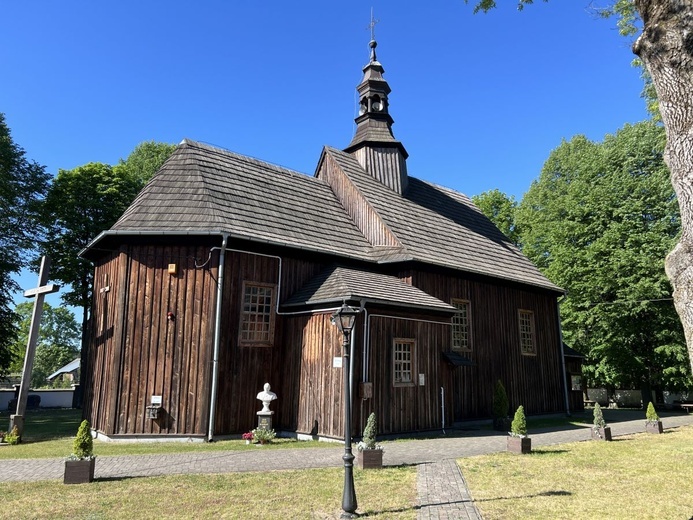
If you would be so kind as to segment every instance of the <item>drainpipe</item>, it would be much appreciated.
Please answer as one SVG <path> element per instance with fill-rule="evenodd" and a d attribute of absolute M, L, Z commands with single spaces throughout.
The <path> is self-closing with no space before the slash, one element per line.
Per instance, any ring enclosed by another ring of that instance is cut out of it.
<path fill-rule="evenodd" d="M 210 406 L 208 436 L 206 441 L 211 442 L 213 438 L 215 419 L 215 414 L 217 397 L 218 375 L 219 356 L 221 336 L 221 319 L 223 299 L 224 275 L 225 258 L 228 241 L 228 234 L 224 232 L 222 243 L 220 250 L 218 275 L 217 286 L 217 297 L 215 315 L 214 346 L 213 359 Z"/>
<path fill-rule="evenodd" d="M 568 388 L 567 374 L 564 350 L 564 346 L 561 320 L 560 313 L 560 303 L 566 298 L 565 294 L 561 299 L 556 301 L 557 316 L 559 336 L 559 341 L 561 360 L 561 364 L 563 379 L 564 395 L 566 411 L 567 416 L 571 416 L 569 401 Z"/>

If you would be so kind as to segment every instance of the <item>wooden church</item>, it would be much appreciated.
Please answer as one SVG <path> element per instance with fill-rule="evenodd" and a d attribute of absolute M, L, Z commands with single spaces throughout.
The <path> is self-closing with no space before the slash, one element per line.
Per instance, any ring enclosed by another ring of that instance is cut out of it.
<path fill-rule="evenodd" d="M 88 365 L 84 371 L 84 414 L 98 434 L 112 438 L 156 436 L 213 438 L 248 431 L 257 424 L 258 393 L 268 381 L 279 398 L 272 403 L 274 429 L 321 437 L 343 437 L 343 400 L 342 337 L 330 317 L 344 302 L 360 310 L 352 336 L 352 434 L 359 435 L 370 412 L 376 412 L 381 434 L 396 434 L 437 429 L 461 420 L 490 417 L 494 384 L 499 378 L 506 386 L 512 409 L 522 404 L 530 414 L 566 411 L 572 396 L 562 348 L 557 301 L 563 290 L 553 284 L 462 194 L 408 175 L 406 147 L 393 136 L 388 96 L 390 92 L 372 40 L 370 59 L 358 88 L 360 107 L 355 135 L 345 150 L 324 147 L 313 177 L 198 142 L 184 140 L 113 227 L 99 235 L 81 255 L 95 264 L 94 299 L 89 328 Z"/>

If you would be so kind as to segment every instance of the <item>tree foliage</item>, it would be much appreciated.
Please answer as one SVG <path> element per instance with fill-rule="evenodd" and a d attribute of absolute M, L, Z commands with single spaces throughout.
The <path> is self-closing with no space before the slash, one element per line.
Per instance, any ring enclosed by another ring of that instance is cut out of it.
<path fill-rule="evenodd" d="M 36 350 L 30 384 L 32 388 L 48 387 L 47 377 L 59 368 L 76 359 L 79 355 L 80 329 L 72 312 L 63 307 L 52 307 L 49 303 L 44 303 Z M 15 355 L 15 360 L 10 368 L 12 372 L 22 372 L 33 310 L 34 302 L 24 302 L 17 305 L 15 312 L 18 318 L 16 325 L 19 332 L 12 348 Z"/>
<path fill-rule="evenodd" d="M 51 277 L 71 286 L 71 290 L 62 294 L 63 301 L 71 306 L 82 307 L 85 311 L 90 307 L 93 276 L 93 269 L 89 262 L 77 256 L 98 234 L 112 226 L 129 205 L 138 192 L 138 182 L 123 170 L 101 163 L 90 163 L 71 170 L 60 170 L 49 190 L 44 207 L 43 218 L 49 233 L 42 246 L 44 251 L 52 257 L 52 268 Z"/>
<path fill-rule="evenodd" d="M 638 387 L 647 391 L 651 385 L 681 388 L 691 383 L 683 334 L 671 298 L 672 289 L 664 273 L 664 258 L 677 239 L 680 229 L 679 212 L 663 158 L 665 139 L 664 130 L 650 121 L 623 128 L 600 144 L 578 136 L 554 149 L 544 166 L 540 178 L 534 182 L 520 204 L 517 215 L 524 251 L 554 283 L 567 289 L 568 295 L 561 307 L 565 340 L 587 357 L 585 371 L 591 384 Z"/>
<path fill-rule="evenodd" d="M 114 167 L 115 170 L 121 170 L 127 175 L 133 178 L 137 184 L 139 190 L 145 185 L 168 158 L 177 147 L 172 144 L 163 143 L 152 141 L 146 141 L 137 145 L 136 147 L 125 160 L 120 160 L 119 164 Z"/>
<path fill-rule="evenodd" d="M 28 253 L 35 249 L 37 237 L 41 234 L 38 226 L 37 217 L 39 206 L 46 191 L 49 177 L 44 167 L 27 159 L 24 150 L 13 141 L 4 114 L 0 113 L 0 374 L 5 373 L 12 359 L 10 346 L 16 334 L 14 323 L 16 318 L 12 310 L 13 305 L 12 293 L 19 289 L 12 277 L 28 264 Z"/>
<path fill-rule="evenodd" d="M 520 235 L 516 225 L 515 214 L 517 206 L 514 196 L 508 196 L 497 189 L 493 189 L 471 197 L 473 202 L 482 212 L 487 217 L 516 245 L 519 245 Z"/>

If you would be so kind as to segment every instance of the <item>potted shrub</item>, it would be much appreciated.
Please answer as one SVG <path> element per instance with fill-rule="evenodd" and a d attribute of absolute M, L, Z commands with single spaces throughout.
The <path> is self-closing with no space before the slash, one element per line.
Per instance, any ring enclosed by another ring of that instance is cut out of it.
<path fill-rule="evenodd" d="M 509 404 L 506 391 L 501 381 L 499 379 L 496 383 L 494 393 L 492 406 L 493 426 L 496 431 L 502 431 L 507 432 L 510 426 L 510 420 L 508 416 Z"/>
<path fill-rule="evenodd" d="M 252 430 L 253 440 L 262 445 L 269 443 L 276 437 L 276 432 L 272 429 L 267 429 L 263 427 L 259 427 Z"/>
<path fill-rule="evenodd" d="M 254 436 L 252 430 L 251 432 L 247 432 L 242 435 L 242 439 L 246 441 L 245 442 L 246 444 L 250 444 L 254 439 Z"/>
<path fill-rule="evenodd" d="M 531 452 L 531 438 L 527 436 L 527 430 L 526 419 L 523 406 L 521 404 L 515 413 L 507 441 L 507 450 L 513 453 L 523 454 L 527 454 Z"/>
<path fill-rule="evenodd" d="M 75 484 L 92 482 L 94 477 L 95 457 L 93 454 L 93 441 L 90 430 L 90 424 L 87 420 L 83 420 L 78 430 L 77 435 L 73 442 L 73 452 L 65 462 L 64 484 Z"/>
<path fill-rule="evenodd" d="M 594 418 L 592 430 L 591 431 L 592 439 L 597 440 L 612 441 L 611 428 L 607 426 L 599 403 L 595 403 L 593 414 Z"/>
<path fill-rule="evenodd" d="M 652 402 L 650 401 L 647 408 L 646 413 L 646 432 L 654 434 L 659 434 L 663 433 L 663 426 L 662 422 L 659 417 Z"/>
<path fill-rule="evenodd" d="M 373 469 L 382 468 L 382 461 L 384 449 L 376 443 L 377 427 L 377 422 L 375 413 L 371 413 L 368 418 L 363 433 L 362 439 L 357 446 L 357 466 L 361 469 Z"/>

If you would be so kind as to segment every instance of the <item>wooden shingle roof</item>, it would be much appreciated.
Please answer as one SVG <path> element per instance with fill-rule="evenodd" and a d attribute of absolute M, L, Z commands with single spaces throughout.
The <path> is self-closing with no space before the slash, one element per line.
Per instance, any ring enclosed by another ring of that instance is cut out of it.
<path fill-rule="evenodd" d="M 402 244 L 403 249 L 399 254 L 417 261 L 527 284 L 561 292 L 560 288 L 547 279 L 531 261 L 520 252 L 472 202 L 466 195 L 410 176 L 407 190 L 402 197 L 369 175 L 351 154 L 326 146 L 324 153 L 331 157 L 375 210 L 383 222 Z"/>
<path fill-rule="evenodd" d="M 228 233 L 235 237 L 360 258 L 369 257 L 372 247 L 346 215 L 328 185 L 318 179 L 248 157 L 192 141 L 184 140 L 109 232 L 176 233 L 184 234 L 209 232 Z"/>
<path fill-rule="evenodd" d="M 343 301 L 366 300 L 371 303 L 394 304 L 398 306 L 449 312 L 453 313 L 457 310 L 452 306 L 410 285 L 395 277 L 367 271 L 339 266 L 333 266 L 326 269 L 310 281 L 283 303 L 283 307 L 290 307 L 308 305 L 321 305 L 335 303 L 339 304 Z"/>
<path fill-rule="evenodd" d="M 380 263 L 416 261 L 559 291 L 463 194 L 410 177 L 408 189 L 403 196 L 386 187 L 368 174 L 350 154 L 326 147 L 322 155 L 330 155 L 396 238 L 398 244 L 393 246 L 371 245 L 348 215 L 330 187 L 324 180 L 197 142 L 184 140 L 112 228 L 95 239 L 88 249 L 94 247 L 104 236 L 135 234 L 228 234 L 233 237 Z"/>

